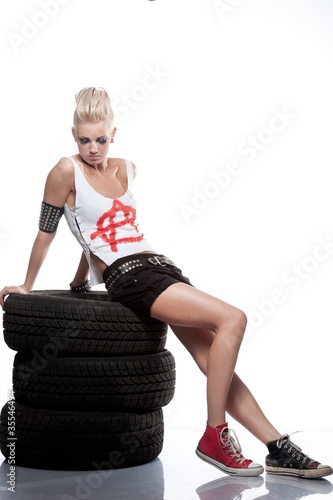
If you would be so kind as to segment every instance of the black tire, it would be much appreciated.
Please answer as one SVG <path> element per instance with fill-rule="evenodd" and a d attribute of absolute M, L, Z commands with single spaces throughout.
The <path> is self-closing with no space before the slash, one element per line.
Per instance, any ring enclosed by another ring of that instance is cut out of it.
<path fill-rule="evenodd" d="M 175 361 L 173 355 L 165 349 L 163 352 L 146 355 L 115 357 L 66 357 L 47 360 L 35 359 L 33 355 L 17 353 L 14 359 L 13 378 L 13 384 L 16 400 L 19 404 L 47 409 L 90 411 L 147 411 L 165 406 L 172 400 L 175 390 Z"/>
<path fill-rule="evenodd" d="M 15 404 L 15 440 L 8 434 L 8 424 L 10 413 L 8 403 L 2 408 L 0 422 L 0 444 L 1 452 L 9 462 L 15 456 L 15 466 L 54 470 L 107 470 L 131 467 L 145 464 L 156 458 L 162 450 L 164 433 L 163 414 L 161 409 L 146 413 L 139 414 L 135 413 L 61 412 L 32 408 Z"/>
<path fill-rule="evenodd" d="M 81 294 L 60 290 L 49 290 L 47 291 L 34 291 L 27 295 L 15 294 L 9 295 L 5 302 L 3 318 L 4 336 L 5 343 L 13 350 L 23 352 L 38 352 L 44 357 L 51 353 L 53 357 L 60 355 L 105 355 L 119 355 L 153 353 L 162 351 L 166 343 L 167 325 L 148 316 L 140 316 L 131 310 L 118 303 L 109 301 L 107 292 L 90 292 Z"/>

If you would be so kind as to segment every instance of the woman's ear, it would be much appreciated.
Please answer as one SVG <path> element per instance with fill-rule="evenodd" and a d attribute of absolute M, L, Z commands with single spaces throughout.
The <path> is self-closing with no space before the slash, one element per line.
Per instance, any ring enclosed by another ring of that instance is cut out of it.
<path fill-rule="evenodd" d="M 74 127 L 71 128 L 73 129 L 71 129 L 73 137 L 76 143 L 77 138 L 76 140 L 76 133 Z"/>
<path fill-rule="evenodd" d="M 117 129 L 115 126 L 112 130 L 111 135 L 110 142 L 113 142 L 113 140 L 116 134 L 117 130 Z"/>

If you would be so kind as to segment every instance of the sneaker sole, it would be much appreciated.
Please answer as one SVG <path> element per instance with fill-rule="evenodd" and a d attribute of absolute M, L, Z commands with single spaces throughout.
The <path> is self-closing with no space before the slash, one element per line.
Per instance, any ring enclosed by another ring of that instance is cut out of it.
<path fill-rule="evenodd" d="M 257 476 L 263 473 L 264 469 L 262 466 L 253 468 L 234 468 L 228 467 L 221 463 L 204 454 L 198 449 L 196 449 L 196 453 L 199 458 L 229 475 L 233 476 L 237 476 L 250 477 Z"/>
<path fill-rule="evenodd" d="M 319 478 L 327 476 L 332 475 L 333 472 L 331 467 L 322 468 L 318 469 L 288 469 L 276 467 L 266 466 L 265 471 L 270 474 L 286 475 L 303 478 Z"/>

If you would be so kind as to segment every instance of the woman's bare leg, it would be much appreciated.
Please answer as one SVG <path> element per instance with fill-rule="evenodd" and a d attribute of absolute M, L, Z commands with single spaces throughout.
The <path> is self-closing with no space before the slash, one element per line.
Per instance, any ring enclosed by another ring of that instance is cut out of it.
<path fill-rule="evenodd" d="M 244 458 L 241 451 L 226 425 L 226 413 L 232 416 L 260 440 L 268 446 L 269 454 L 266 458 L 266 471 L 272 474 L 293 474 L 299 477 L 324 477 L 333 473 L 332 467 L 312 460 L 290 441 L 289 436 L 280 434 L 266 418 L 252 394 L 234 371 L 246 324 L 245 315 L 238 309 L 187 285 L 179 283 L 171 286 L 156 299 L 151 308 L 151 316 L 169 323 L 179 339 L 190 352 L 207 378 L 208 423 L 204 434 L 200 440 L 196 452 L 201 459 L 217 467 L 227 474 L 243 476 L 255 476 L 261 474 L 264 470 L 262 466 Z"/>
<path fill-rule="evenodd" d="M 200 368 L 207 377 L 207 402 L 208 422 L 213 428 L 226 422 L 226 412 L 238 421 L 260 440 L 265 443 L 279 438 L 281 434 L 272 426 L 261 410 L 250 391 L 234 372 L 239 350 L 246 326 L 246 319 L 242 311 L 218 299 L 187 285 L 180 283 L 171 286 L 156 299 L 151 308 L 151 316 L 169 324 L 179 339 L 191 354 Z"/>
<path fill-rule="evenodd" d="M 229 391 L 226 409 L 227 413 L 248 430 L 256 437 L 265 444 L 268 442 L 278 439 L 281 435 L 276 428 L 272 425 L 264 414 L 253 395 L 248 388 L 238 376 L 234 373 Z M 202 372 L 207 376 L 207 364 L 209 351 L 215 336 L 214 332 L 208 330 L 197 328 L 182 327 L 170 325 L 171 328 L 180 341 L 192 356 Z"/>
<path fill-rule="evenodd" d="M 195 359 L 201 369 L 207 376 L 207 400 L 208 422 L 213 428 L 226 422 L 226 412 L 239 421 L 260 439 L 265 442 L 278 438 L 280 434 L 266 419 L 249 390 L 234 373 L 239 350 L 246 326 L 246 319 L 242 311 L 218 299 L 187 285 L 180 283 L 171 286 L 156 299 L 151 308 L 151 315 L 156 318 L 168 323 L 181 341 Z"/>
<path fill-rule="evenodd" d="M 166 289 L 154 302 L 150 311 L 151 316 L 155 318 L 177 326 L 197 327 L 206 328 L 216 333 L 208 353 L 207 364 L 207 390 L 208 420 L 210 425 L 214 427 L 226 422 L 226 408 L 229 390 L 246 323 L 245 315 L 239 310 L 209 295 L 183 283 L 177 283 Z"/>

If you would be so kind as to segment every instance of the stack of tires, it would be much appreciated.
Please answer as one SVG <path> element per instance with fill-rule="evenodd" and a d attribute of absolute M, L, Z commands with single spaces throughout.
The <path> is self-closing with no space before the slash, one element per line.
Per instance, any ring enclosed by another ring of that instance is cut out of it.
<path fill-rule="evenodd" d="M 164 434 L 163 407 L 173 399 L 175 388 L 175 361 L 172 355 L 165 347 L 167 331 L 167 325 L 148 317 L 142 317 L 120 304 L 109 302 L 106 292 L 92 292 L 81 294 L 61 291 L 37 291 L 27 295 L 10 294 L 5 303 L 3 318 L 4 338 L 7 345 L 15 351 L 13 371 L 13 390 L 15 394 L 15 413 L 13 421 L 13 402 L 7 402 L 1 411 L 0 430 L 0 445 L 2 454 L 8 459 L 10 451 L 10 441 L 15 448 L 15 463 L 20 466 L 41 469 L 66 470 L 86 470 L 115 469 L 142 465 L 155 459 L 162 450 Z M 8 430 L 10 421 L 15 425 L 15 437 Z"/>

